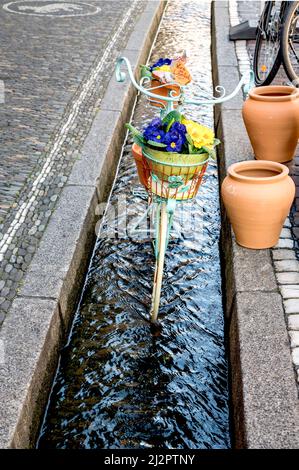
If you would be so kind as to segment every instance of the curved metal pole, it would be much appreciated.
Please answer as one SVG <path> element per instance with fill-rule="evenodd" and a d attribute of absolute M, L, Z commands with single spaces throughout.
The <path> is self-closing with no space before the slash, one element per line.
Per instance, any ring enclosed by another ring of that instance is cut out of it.
<path fill-rule="evenodd" d="M 241 79 L 233 92 L 226 96 L 224 96 L 218 99 L 216 98 L 208 100 L 201 100 L 197 101 L 189 99 L 183 99 L 183 103 L 186 104 L 201 105 L 210 104 L 214 105 L 223 103 L 224 102 L 228 101 L 237 95 L 241 88 L 244 87 L 244 93 L 248 95 L 249 90 L 255 86 L 254 78 L 254 74 L 252 70 L 249 71 L 242 75 Z"/>
<path fill-rule="evenodd" d="M 213 105 L 220 104 L 224 102 L 228 101 L 237 95 L 243 85 L 244 93 L 246 94 L 255 86 L 254 73 L 251 69 L 247 72 L 243 74 L 238 84 L 233 92 L 226 96 L 222 96 L 219 98 L 206 99 L 198 100 L 192 100 L 184 97 L 183 92 L 178 96 L 171 96 L 174 91 L 170 91 L 170 96 L 166 97 L 162 97 L 153 93 L 149 91 L 140 84 L 136 82 L 129 60 L 125 57 L 120 57 L 117 61 L 115 70 L 116 78 L 118 82 L 124 82 L 126 78 L 126 73 L 121 70 L 121 65 L 124 64 L 126 65 L 131 81 L 137 90 L 146 95 L 152 98 L 161 100 L 165 101 L 169 104 L 175 102 L 180 102 L 185 104 L 198 105 Z"/>
<path fill-rule="evenodd" d="M 163 101 L 172 102 L 176 102 L 181 101 L 182 97 L 182 94 L 179 95 L 175 97 L 170 97 L 172 96 L 160 98 L 162 97 L 161 96 L 150 92 L 136 82 L 129 60 L 125 57 L 121 57 L 117 59 L 117 60 L 115 72 L 116 76 L 116 80 L 119 82 L 124 82 L 126 78 L 126 73 L 120 70 L 121 65 L 124 63 L 126 66 L 131 80 L 136 89 L 148 96 L 154 98 L 163 99 Z"/>

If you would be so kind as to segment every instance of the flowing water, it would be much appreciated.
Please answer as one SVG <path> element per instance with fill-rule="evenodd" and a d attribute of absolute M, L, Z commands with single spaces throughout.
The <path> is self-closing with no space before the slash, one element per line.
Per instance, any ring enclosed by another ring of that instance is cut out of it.
<path fill-rule="evenodd" d="M 148 321 L 154 266 L 154 259 L 151 241 L 148 232 L 132 232 L 131 228 L 147 206 L 143 196 L 137 194 L 138 180 L 128 141 L 124 149 L 120 167 L 87 276 L 86 282 L 68 343 L 62 351 L 60 364 L 39 442 L 39 448 L 225 448 L 230 447 L 227 372 L 224 335 L 219 244 L 220 220 L 217 168 L 215 163 L 210 164 L 196 200 L 178 205 L 174 230 L 166 255 L 160 313 L 161 331 L 152 331 Z M 190 54 L 189 68 L 193 76 L 190 94 L 198 98 L 200 89 L 212 93 L 210 46 L 210 2 L 188 1 L 170 1 L 168 5 L 150 62 L 164 56 L 174 57 L 187 48 Z M 187 116 L 210 126 L 214 125 L 212 108 L 192 106 L 186 112 Z M 134 125 L 141 126 L 158 112 L 148 106 L 142 97 L 138 102 L 134 116 Z"/>

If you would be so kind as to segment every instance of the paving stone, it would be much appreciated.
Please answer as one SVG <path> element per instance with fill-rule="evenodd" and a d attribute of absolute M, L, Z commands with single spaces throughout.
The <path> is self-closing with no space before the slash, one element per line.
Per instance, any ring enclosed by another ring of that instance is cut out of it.
<path fill-rule="evenodd" d="M 287 217 L 283 225 L 285 227 L 290 228 L 292 227 L 289 217 Z"/>
<path fill-rule="evenodd" d="M 283 284 L 299 284 L 299 273 L 297 272 L 288 272 L 286 273 L 277 273 L 276 278 L 277 276 L 278 283 Z"/>
<path fill-rule="evenodd" d="M 234 373 L 234 393 L 242 394 L 243 417 L 246 431 L 246 444 L 248 448 L 295 448 L 299 446 L 297 403 L 298 398 L 290 352 L 288 335 L 286 329 L 281 299 L 279 294 L 273 293 L 258 293 L 253 292 L 237 294 L 236 301 L 231 323 L 230 334 L 231 341 L 237 335 L 239 345 L 235 353 L 231 350 L 232 369 Z M 237 366 L 234 362 L 241 361 L 241 371 L 236 371 Z M 236 380 L 239 376 L 240 383 Z"/>
<path fill-rule="evenodd" d="M 289 315 L 288 320 L 288 328 L 291 330 L 299 330 L 299 315 Z"/>
<path fill-rule="evenodd" d="M 241 247 L 233 240 L 234 267 L 235 287 L 237 292 L 242 291 L 277 291 L 277 285 L 273 269 L 269 250 L 252 250 Z"/>
<path fill-rule="evenodd" d="M 297 366 L 299 366 L 299 347 L 297 347 L 292 350 L 292 357 L 293 363 Z"/>
<path fill-rule="evenodd" d="M 285 310 L 287 314 L 294 314 L 298 313 L 299 315 L 299 300 L 297 299 L 287 299 L 289 300 L 285 300 L 284 303 Z"/>
<path fill-rule="evenodd" d="M 36 410 L 35 402 L 40 399 L 41 388 L 49 381 L 49 371 L 55 367 L 58 355 L 58 343 L 60 336 L 60 318 L 54 302 L 50 300 L 34 299 L 25 299 L 19 298 L 14 301 L 9 318 L 3 323 L 0 335 L 0 339 L 4 342 L 5 362 L 0 365 L 1 374 L 0 393 L 0 413 L 1 417 L 0 444 L 1 448 L 6 448 L 10 446 L 21 448 L 29 447 L 29 441 L 18 442 L 18 431 L 22 431 L 20 436 L 25 434 L 24 429 L 28 430 L 34 421 L 33 415 Z M 45 402 L 45 396 L 42 401 L 43 406 Z"/>
<path fill-rule="evenodd" d="M 274 260 L 297 260 L 296 255 L 294 251 L 286 249 L 276 249 L 272 251 L 272 255 Z"/>
<path fill-rule="evenodd" d="M 294 244 L 293 240 L 289 239 L 280 238 L 277 244 L 278 245 L 275 245 L 274 249 L 281 248 L 290 248 L 290 249 L 294 248 Z"/>
<path fill-rule="evenodd" d="M 299 285 L 287 285 L 285 286 L 280 286 L 280 290 L 282 295 L 284 299 L 299 298 Z"/>
<path fill-rule="evenodd" d="M 291 239 L 292 237 L 291 230 L 288 228 L 283 228 L 281 232 L 280 237 L 281 238 Z"/>
<path fill-rule="evenodd" d="M 276 261 L 274 262 L 275 268 L 277 272 L 299 272 L 299 261 L 295 260 L 279 260 L 281 261 Z"/>
<path fill-rule="evenodd" d="M 289 331 L 289 334 L 291 342 L 291 346 L 292 348 L 297 347 L 299 347 L 299 331 Z"/>

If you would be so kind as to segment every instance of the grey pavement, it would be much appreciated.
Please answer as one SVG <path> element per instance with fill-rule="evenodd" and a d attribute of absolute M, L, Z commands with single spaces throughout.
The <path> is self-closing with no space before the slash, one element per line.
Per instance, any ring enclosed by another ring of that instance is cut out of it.
<path fill-rule="evenodd" d="M 295 183 L 296 187 L 296 198 L 290 213 L 288 224 L 282 231 L 279 242 L 276 249 L 272 250 L 272 258 L 275 260 L 274 265 L 276 277 L 283 300 L 284 311 L 286 318 L 286 325 L 289 330 L 293 322 L 292 315 L 299 314 L 299 302 L 294 292 L 299 288 L 299 186 L 299 145 L 294 159 L 286 164 Z M 257 19 L 261 8 L 260 2 L 251 2 L 239 1 L 238 4 L 239 15 L 241 20 L 252 19 Z M 295 372 L 295 379 L 298 383 L 299 388 L 299 362 L 296 357 L 299 355 L 299 349 L 298 345 L 291 341 L 291 337 L 289 337 L 291 351 Z M 277 85 L 288 84 L 289 80 L 282 65 L 272 83 Z M 255 45 L 255 41 L 247 41 L 247 49 L 252 60 Z M 284 249 L 279 261 L 276 259 L 276 250 Z M 287 287 L 293 286 L 292 291 Z"/>
<path fill-rule="evenodd" d="M 223 271 L 226 290 L 225 298 L 231 371 L 231 392 L 233 431 L 236 448 L 299 448 L 299 427 L 298 374 L 299 364 L 298 349 L 299 312 L 297 312 L 299 275 L 296 253 L 297 241 L 294 235 L 294 208 L 286 221 L 277 246 L 271 250 L 250 250 L 242 248 L 237 245 L 226 214 L 223 207 L 222 231 Z M 240 75 L 249 69 L 255 41 L 239 41 L 233 42 L 229 40 L 229 27 L 247 19 L 253 19 L 258 13 L 260 2 L 239 2 L 232 0 L 214 2 L 213 31 L 214 77 L 215 83 L 224 86 L 227 92 L 232 91 L 238 82 Z M 242 119 L 242 100 L 236 100 L 217 108 L 215 114 L 217 135 L 222 141 L 219 154 L 220 176 L 221 181 L 225 176 L 229 165 L 237 161 L 254 159 L 253 152 Z M 298 174 L 298 162 L 296 157 L 290 166 L 292 175 Z M 287 81 L 281 69 L 276 81 Z M 231 66 L 237 60 L 239 75 Z"/>
<path fill-rule="evenodd" d="M 16 294 L 19 283 L 27 269 L 37 248 L 74 163 L 78 160 L 81 148 L 89 131 L 113 72 L 116 57 L 120 54 L 147 2 L 126 0 L 81 2 L 77 0 L 63 4 L 70 6 L 61 10 L 58 3 L 48 0 L 23 2 L 4 8 L 9 2 L 0 0 L 0 83 L 4 83 L 4 103 L 0 104 L 0 324 L 5 317 Z"/>

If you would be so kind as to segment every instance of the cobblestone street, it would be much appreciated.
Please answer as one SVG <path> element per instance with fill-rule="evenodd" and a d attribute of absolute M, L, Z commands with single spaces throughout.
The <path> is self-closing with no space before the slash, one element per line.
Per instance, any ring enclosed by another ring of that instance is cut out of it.
<path fill-rule="evenodd" d="M 46 1 L 16 2 L 7 8 L 7 2 L 0 0 L 1 37 L 0 78 L 4 83 L 5 101 L 0 107 L 1 146 L 0 185 L 0 322 L 2 322 L 14 296 L 18 285 L 31 260 L 74 162 L 77 158 L 114 68 L 115 60 L 129 36 L 144 6 L 144 1 L 91 1 L 87 4 L 74 0 L 63 11 L 58 3 Z"/>

